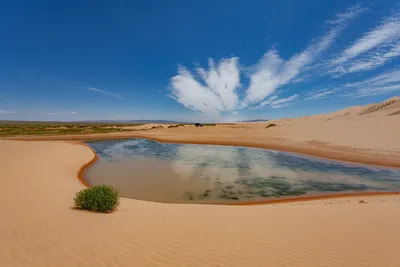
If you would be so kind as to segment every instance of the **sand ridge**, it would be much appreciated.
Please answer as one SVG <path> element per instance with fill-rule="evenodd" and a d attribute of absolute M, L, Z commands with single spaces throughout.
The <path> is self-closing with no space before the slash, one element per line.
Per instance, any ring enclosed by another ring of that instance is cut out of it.
<path fill-rule="evenodd" d="M 247 206 L 171 204 L 154 203 L 123 198 L 117 212 L 110 214 L 99 214 L 79 211 L 72 209 L 74 193 L 85 187 L 85 181 L 77 179 L 96 158 L 91 149 L 72 141 L 20 141 L 0 140 L 0 180 L 2 192 L 0 196 L 0 267 L 43 266 L 73 267 L 78 266 L 139 266 L 192 267 L 217 266 L 222 267 L 307 266 L 352 267 L 400 267 L 400 229 L 399 196 L 368 196 L 362 195 L 302 202 Z M 39 140 L 47 139 L 81 140 L 101 138 L 115 138 L 144 137 L 166 142 L 182 142 L 254 146 L 294 152 L 342 160 L 389 166 L 400 166 L 400 126 L 398 112 L 398 98 L 388 104 L 380 103 L 349 108 L 338 112 L 294 119 L 284 119 L 261 123 L 248 123 L 226 124 L 201 128 L 191 127 L 146 129 L 123 133 L 110 134 L 33 137 L 19 137 L 14 139 Z M 268 123 L 276 123 L 277 127 L 265 128 Z M 366 108 L 368 114 L 359 115 Z"/>
<path fill-rule="evenodd" d="M 12 140 L 82 140 L 105 139 L 123 139 L 137 137 L 150 139 L 162 142 L 203 144 L 236 145 L 263 148 L 297 153 L 336 160 L 391 167 L 400 167 L 400 143 L 397 139 L 400 135 L 400 115 L 391 115 L 400 111 L 400 97 L 394 97 L 381 103 L 352 107 L 331 113 L 297 118 L 287 118 L 265 122 L 260 122 L 221 124 L 215 126 L 195 127 L 193 125 L 175 128 L 168 128 L 169 125 L 152 124 L 131 126 L 136 128 L 131 132 L 109 133 L 104 134 L 43 136 L 31 136 L 6 138 Z M 271 123 L 275 123 L 277 127 L 264 128 Z"/>
<path fill-rule="evenodd" d="M 219 266 L 223 267 L 260 266 L 347 266 L 351 267 L 400 266 L 400 256 L 397 249 L 400 245 L 400 237 L 398 227 L 400 220 L 398 209 L 400 197 L 371 197 L 334 199 L 300 203 L 254 206 L 220 206 L 177 204 L 165 204 L 123 199 L 117 212 L 110 214 L 95 214 L 71 209 L 73 194 L 84 187 L 76 178 L 77 172 L 82 166 L 93 159 L 93 152 L 86 147 L 62 142 L 28 142 L 0 140 L 0 176 L 3 192 L 0 197 L 2 219 L 0 226 L 0 266 L 147 266 Z"/>

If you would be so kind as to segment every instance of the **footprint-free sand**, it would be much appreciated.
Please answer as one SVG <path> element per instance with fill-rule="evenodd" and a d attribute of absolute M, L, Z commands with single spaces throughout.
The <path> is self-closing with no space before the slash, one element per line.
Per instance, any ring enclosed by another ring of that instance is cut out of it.
<path fill-rule="evenodd" d="M 247 266 L 328 266 L 333 267 L 354 266 L 400 266 L 400 255 L 398 251 L 400 244 L 400 196 L 359 197 L 268 205 L 250 206 L 222 206 L 152 203 L 123 198 L 117 212 L 110 214 L 96 214 L 71 209 L 74 193 L 84 187 L 77 178 L 77 171 L 94 156 L 90 149 L 82 145 L 52 141 L 10 141 L 0 140 L 0 148 L 1 216 L 0 231 L 0 265 L 9 267 L 36 266 L 169 266 L 173 267 L 202 266 L 238 267 Z M 361 199 L 367 203 L 359 203 Z"/>
<path fill-rule="evenodd" d="M 110 214 L 96 214 L 72 209 L 74 194 L 84 187 L 76 177 L 80 168 L 92 160 L 95 155 L 88 147 L 80 144 L 62 141 L 20 141 L 0 140 L 0 267 L 87 266 L 101 266 L 218 267 L 265 267 L 269 266 L 330 267 L 400 267 L 400 195 L 386 196 L 367 196 L 250 206 L 235 206 L 166 204 L 123 199 L 117 211 Z M 164 141 L 257 146 L 296 152 L 335 159 L 396 167 L 400 167 L 400 98 L 393 98 L 387 102 L 360 107 L 354 107 L 334 113 L 294 119 L 284 119 L 273 121 L 278 126 L 265 129 L 266 123 L 248 123 L 221 125 L 198 128 L 189 126 L 176 128 L 138 129 L 132 132 L 91 136 L 68 136 L 24 137 L 24 139 L 78 139 L 146 137 Z"/>

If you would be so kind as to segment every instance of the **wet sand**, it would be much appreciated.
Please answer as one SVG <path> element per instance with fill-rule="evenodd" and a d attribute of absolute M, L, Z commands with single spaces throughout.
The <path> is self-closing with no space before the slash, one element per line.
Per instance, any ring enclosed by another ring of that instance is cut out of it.
<path fill-rule="evenodd" d="M 399 207 L 400 196 L 359 197 L 244 207 L 238 206 L 162 204 L 121 198 L 121 204 L 117 212 L 110 214 L 95 214 L 71 209 L 73 194 L 84 187 L 75 176 L 81 167 L 92 160 L 94 156 L 91 150 L 84 146 L 60 142 L 34 142 L 0 141 L 0 176 L 3 192 L 0 197 L 2 220 L 0 227 L 0 266 L 168 266 L 224 266 L 228 267 L 243 266 L 312 266 L 353 267 L 400 266 L 400 258 L 398 251 L 400 236 L 398 228 L 400 221 Z"/>

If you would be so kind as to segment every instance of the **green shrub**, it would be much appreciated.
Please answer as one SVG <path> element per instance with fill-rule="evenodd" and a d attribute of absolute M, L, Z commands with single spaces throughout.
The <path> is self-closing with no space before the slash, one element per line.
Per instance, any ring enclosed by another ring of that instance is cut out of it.
<path fill-rule="evenodd" d="M 75 208 L 92 211 L 99 212 L 110 212 L 114 210 L 119 204 L 119 191 L 111 186 L 105 185 L 100 185 L 84 189 L 75 194 L 74 200 Z"/>
<path fill-rule="evenodd" d="M 277 126 L 278 125 L 271 123 L 273 124 L 268 124 L 265 128 L 267 129 L 268 128 Z"/>
<path fill-rule="evenodd" d="M 182 124 L 178 124 L 176 125 L 170 125 L 166 128 L 174 128 L 183 127 L 186 125 Z"/>

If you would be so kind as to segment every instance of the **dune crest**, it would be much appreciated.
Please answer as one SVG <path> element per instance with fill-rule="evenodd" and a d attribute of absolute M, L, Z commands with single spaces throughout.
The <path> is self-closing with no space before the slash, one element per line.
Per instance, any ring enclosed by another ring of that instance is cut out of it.
<path fill-rule="evenodd" d="M 393 97 L 389 99 L 378 104 L 375 104 L 364 109 L 358 114 L 361 115 L 365 115 L 370 114 L 374 112 L 380 111 L 384 112 L 385 111 L 391 111 L 394 109 L 400 109 L 400 97 Z"/>
<path fill-rule="evenodd" d="M 191 125 L 183 127 L 173 127 L 169 124 L 162 125 L 158 124 L 151 124 L 135 126 L 129 126 L 133 131 L 108 133 L 43 136 L 9 137 L 10 140 L 83 140 L 131 138 L 135 137 L 152 139 L 161 142 L 207 144 L 235 145 L 255 147 L 299 153 L 336 160 L 393 167 L 400 167 L 400 142 L 398 142 L 400 131 L 399 111 L 400 97 L 394 97 L 381 103 L 362 106 L 351 107 L 331 113 L 297 118 L 285 118 L 263 122 L 232 123 L 218 124 L 205 127 L 195 127 Z M 267 125 L 272 123 L 278 126 L 266 129 Z"/>

